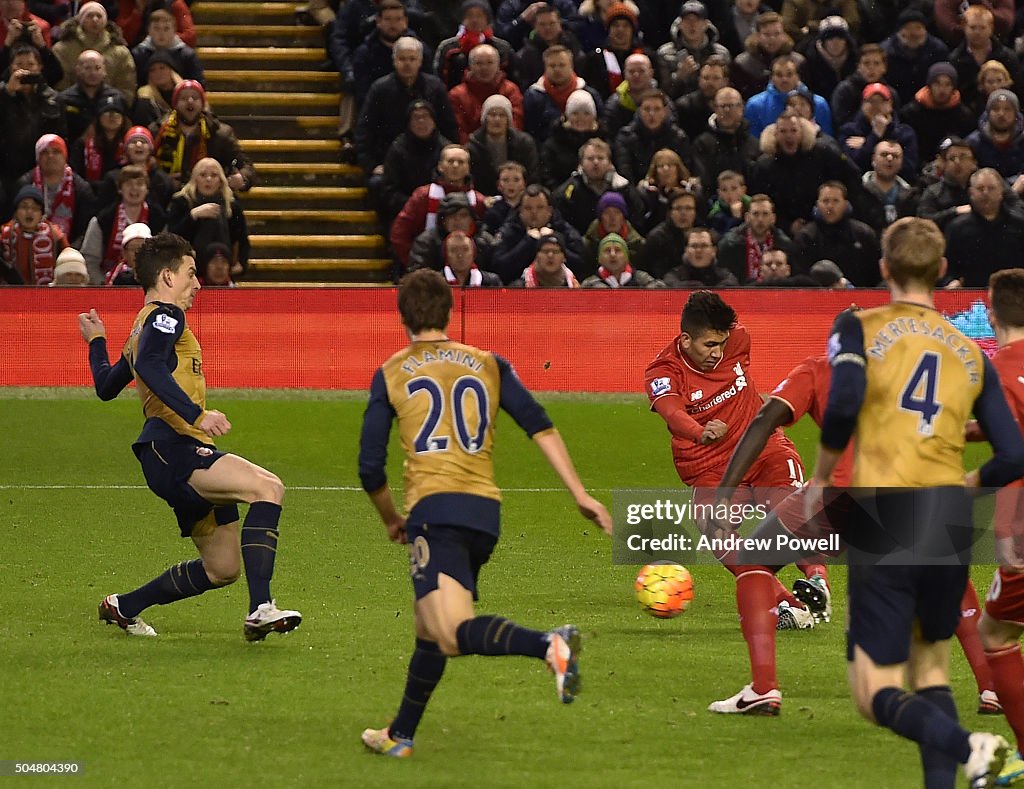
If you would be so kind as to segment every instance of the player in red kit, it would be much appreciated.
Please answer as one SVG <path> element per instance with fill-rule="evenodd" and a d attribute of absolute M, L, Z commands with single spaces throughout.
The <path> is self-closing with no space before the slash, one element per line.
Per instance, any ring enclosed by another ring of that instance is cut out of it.
<path fill-rule="evenodd" d="M 996 571 L 988 593 L 979 628 L 997 692 L 1017 741 L 1017 752 L 1008 761 L 998 780 L 999 785 L 1024 784 L 1024 762 L 1020 759 L 1024 746 L 1024 667 L 1019 640 L 1024 630 L 1024 491 L 1024 480 L 1018 480 L 997 493 L 995 516 L 996 535 L 1000 553 L 1000 566 Z M 1024 419 L 1024 268 L 997 271 L 989 280 L 990 322 L 994 329 L 999 349 L 991 361 L 999 376 L 1006 399 L 1019 425 Z M 984 436 L 974 423 L 969 423 L 967 440 L 983 440 Z"/>
<path fill-rule="evenodd" d="M 780 700 L 776 669 L 774 616 L 765 606 L 774 596 L 772 577 L 788 562 L 786 557 L 775 557 L 772 564 L 746 566 L 746 571 L 737 577 L 737 606 L 751 662 L 752 682 L 731 698 L 712 703 L 708 710 L 723 713 L 754 713 L 777 710 Z M 794 425 L 807 413 L 820 426 L 824 416 L 831 380 L 831 368 L 826 355 L 808 357 L 796 365 L 772 392 L 740 440 L 721 481 L 717 501 L 726 500 L 777 429 Z M 979 601 L 973 585 L 969 581 L 961 603 L 962 619 L 957 633 L 977 682 L 979 695 L 979 714 L 998 714 L 1001 710 L 984 656 L 978 630 Z M 835 506 L 825 508 L 817 518 L 807 521 L 802 489 L 787 497 L 755 532 L 756 537 L 768 537 L 784 532 L 798 537 L 819 538 L 832 532 L 843 517 Z M 811 609 L 816 618 L 831 621 L 831 594 L 825 576 L 813 576 L 795 581 L 793 594 Z M 832 474 L 832 482 L 837 490 L 850 487 L 852 481 L 853 453 L 851 444 L 842 455 Z"/>
<path fill-rule="evenodd" d="M 758 412 L 762 402 L 750 377 L 750 336 L 738 322 L 734 310 L 714 291 L 697 291 L 690 296 L 681 314 L 681 332 L 649 365 L 645 374 L 646 390 L 653 408 L 666 422 L 672 437 L 673 459 L 681 481 L 695 489 L 694 502 L 712 502 L 714 493 L 724 473 L 729 458 L 743 433 Z M 803 482 L 803 464 L 792 442 L 778 429 L 769 436 L 763 451 L 745 474 L 740 484 L 769 511 Z M 780 600 L 784 616 L 779 619 L 781 627 L 810 628 L 815 622 L 810 612 L 773 577 L 776 595 L 770 607 Z M 715 555 L 727 570 L 736 574 L 741 571 L 733 551 Z M 818 564 L 808 568 L 808 576 L 825 570 Z"/>

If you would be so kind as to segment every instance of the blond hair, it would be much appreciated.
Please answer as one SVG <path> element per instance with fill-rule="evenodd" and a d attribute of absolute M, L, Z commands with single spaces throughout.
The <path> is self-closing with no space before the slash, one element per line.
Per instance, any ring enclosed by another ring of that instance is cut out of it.
<path fill-rule="evenodd" d="M 201 198 L 198 192 L 196 172 L 204 165 L 210 165 L 214 167 L 221 183 L 221 195 L 224 205 L 224 215 L 229 220 L 232 215 L 232 207 L 233 193 L 221 164 L 215 158 L 207 157 L 198 161 L 192 169 L 188 183 L 175 195 L 184 197 L 191 207 L 200 203 Z"/>
<path fill-rule="evenodd" d="M 933 221 L 916 217 L 903 217 L 887 228 L 882 237 L 882 255 L 888 266 L 891 278 L 902 288 L 910 284 L 919 284 L 933 290 L 938 278 L 946 245 L 944 236 Z"/>

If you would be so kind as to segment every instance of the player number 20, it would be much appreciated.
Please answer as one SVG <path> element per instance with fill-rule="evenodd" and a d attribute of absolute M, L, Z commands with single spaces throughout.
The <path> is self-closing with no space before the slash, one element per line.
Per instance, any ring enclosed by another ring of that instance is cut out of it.
<path fill-rule="evenodd" d="M 934 421 L 942 407 L 937 401 L 936 396 L 940 366 L 940 358 L 935 352 L 925 352 L 922 356 L 901 393 L 899 403 L 901 409 L 919 414 L 918 432 L 924 435 L 932 435 Z"/>
<path fill-rule="evenodd" d="M 489 408 L 487 391 L 481 380 L 472 376 L 465 376 L 456 380 L 451 390 L 451 406 L 457 442 L 464 451 L 474 455 L 482 449 L 489 420 Z M 423 391 L 430 397 L 430 406 L 427 416 L 414 441 L 414 448 L 417 453 L 441 452 L 448 450 L 449 436 L 434 435 L 445 409 L 445 395 L 438 383 L 431 378 L 415 378 L 407 383 L 407 391 L 410 396 Z M 477 430 L 471 435 L 466 416 L 466 401 L 470 392 L 474 396 L 479 419 Z"/>

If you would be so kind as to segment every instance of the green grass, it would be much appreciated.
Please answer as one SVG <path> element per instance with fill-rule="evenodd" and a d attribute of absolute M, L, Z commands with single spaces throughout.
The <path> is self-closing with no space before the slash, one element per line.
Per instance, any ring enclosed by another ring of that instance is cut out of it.
<path fill-rule="evenodd" d="M 536 661 L 472 657 L 451 661 L 418 734 L 415 758 L 401 763 L 365 754 L 358 738 L 363 727 L 387 724 L 400 697 L 411 644 L 411 594 L 404 551 L 388 543 L 367 499 L 357 488 L 356 453 L 363 398 L 214 393 L 210 403 L 226 412 L 235 428 L 219 445 L 273 469 L 289 486 L 274 588 L 281 604 L 304 611 L 303 627 L 289 636 L 247 645 L 240 634 L 247 598 L 244 584 L 145 614 L 161 637 L 132 640 L 96 621 L 96 605 L 105 593 L 133 588 L 193 552 L 190 542 L 180 540 L 170 510 L 146 489 L 129 446 L 141 423 L 134 397 L 103 404 L 76 393 L 0 392 L 5 431 L 0 506 L 5 545 L 0 564 L 6 615 L 0 621 L 0 759 L 84 761 L 86 773 L 75 785 L 378 786 L 624 787 L 658 785 L 807 787 L 919 787 L 917 749 L 855 716 L 845 680 L 842 570 L 835 569 L 836 622 L 809 632 L 780 634 L 778 651 L 785 710 L 779 719 L 738 719 L 704 712 L 709 701 L 730 695 L 748 680 L 746 650 L 736 621 L 732 577 L 716 566 L 694 567 L 696 598 L 686 615 L 666 623 L 643 616 L 631 596 L 634 567 L 611 566 L 609 541 L 575 514 L 567 493 L 510 491 L 505 496 L 503 541 L 482 575 L 480 612 L 498 612 L 534 628 L 578 621 L 585 634 L 583 695 L 570 707 L 557 704 L 550 675 Z M 588 486 L 610 505 L 610 490 L 620 487 L 677 488 L 665 428 L 639 398 L 545 398 Z M 496 462 L 503 488 L 551 488 L 557 482 L 540 455 L 507 417 L 501 417 Z M 1009 732 L 1004 721 L 976 717 L 974 683 L 960 652 L 954 648 L 953 683 L 967 726 Z M 810 463 L 816 433 L 804 422 L 792 434 Z M 393 446 L 391 480 L 401 482 L 397 448 Z M 975 568 L 975 583 L 984 590 L 991 570 Z"/>

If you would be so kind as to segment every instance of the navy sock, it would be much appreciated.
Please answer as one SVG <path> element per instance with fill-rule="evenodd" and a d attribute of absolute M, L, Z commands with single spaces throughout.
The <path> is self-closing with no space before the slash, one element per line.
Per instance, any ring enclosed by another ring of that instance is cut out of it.
<path fill-rule="evenodd" d="M 970 756 L 969 733 L 959 726 L 957 720 L 923 697 L 895 687 L 887 687 L 878 691 L 871 702 L 876 722 L 900 735 L 923 745 L 932 747 L 964 764 Z"/>
<path fill-rule="evenodd" d="M 145 585 L 129 593 L 118 595 L 118 608 L 123 616 L 133 618 L 151 605 L 164 605 L 204 593 L 214 587 L 206 572 L 201 559 L 196 559 L 191 561 L 178 563 Z"/>
<path fill-rule="evenodd" d="M 956 783 L 958 762 L 950 755 L 932 747 L 922 744 L 919 747 L 923 769 L 926 789 L 952 789 Z M 945 685 L 925 688 L 916 691 L 916 695 L 926 700 L 954 721 L 958 721 L 958 714 L 950 687 Z"/>
<path fill-rule="evenodd" d="M 282 509 L 280 505 L 265 501 L 258 501 L 251 504 L 245 519 L 241 533 L 241 551 L 250 598 L 249 612 L 255 611 L 259 605 L 271 600 L 270 583 L 273 574 L 278 538 L 278 524 Z"/>
<path fill-rule="evenodd" d="M 389 727 L 390 737 L 412 740 L 422 717 L 431 694 L 443 675 L 447 659 L 440 651 L 437 643 L 417 638 L 416 647 L 409 663 L 405 692 L 397 714 Z"/>
<path fill-rule="evenodd" d="M 548 646 L 548 637 L 546 633 L 521 627 L 501 616 L 485 615 L 461 623 L 457 628 L 456 635 L 460 653 L 464 655 L 474 654 L 491 656 L 506 655 L 523 655 L 544 659 Z"/>

